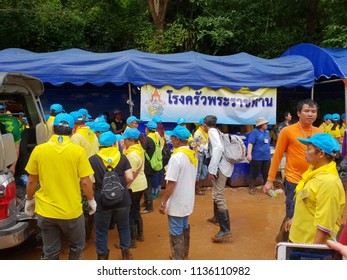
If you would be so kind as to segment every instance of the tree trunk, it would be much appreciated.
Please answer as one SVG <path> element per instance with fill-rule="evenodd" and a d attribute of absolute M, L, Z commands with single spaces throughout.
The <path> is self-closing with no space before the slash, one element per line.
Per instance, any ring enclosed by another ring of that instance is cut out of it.
<path fill-rule="evenodd" d="M 169 0 L 147 0 L 148 5 L 152 16 L 155 27 L 157 31 L 161 31 L 165 28 L 164 27 L 166 12 Z"/>
<path fill-rule="evenodd" d="M 307 21 L 307 34 L 310 38 L 314 38 L 317 34 L 319 26 L 318 25 L 319 20 L 318 20 L 320 17 L 319 8 L 320 0 L 311 0 L 308 2 Z"/>

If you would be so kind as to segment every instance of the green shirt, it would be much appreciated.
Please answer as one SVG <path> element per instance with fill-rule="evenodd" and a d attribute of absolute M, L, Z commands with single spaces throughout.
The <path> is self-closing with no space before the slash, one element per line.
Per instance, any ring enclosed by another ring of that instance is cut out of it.
<path fill-rule="evenodd" d="M 5 125 L 5 129 L 7 133 L 12 133 L 14 138 L 14 142 L 17 144 L 18 143 L 21 141 L 21 134 L 24 130 L 25 128 L 23 124 L 17 118 L 7 115 L 0 115 L 0 122 L 4 124 Z"/>

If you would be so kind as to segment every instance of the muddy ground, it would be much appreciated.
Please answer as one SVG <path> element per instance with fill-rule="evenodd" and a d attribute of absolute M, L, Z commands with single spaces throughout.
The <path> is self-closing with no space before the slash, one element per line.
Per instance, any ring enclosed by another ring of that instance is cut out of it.
<path fill-rule="evenodd" d="M 218 232 L 219 227 L 207 222 L 207 218 L 212 217 L 213 209 L 211 194 L 211 188 L 206 188 L 206 194 L 201 196 L 196 195 L 196 200 L 194 212 L 190 217 L 191 233 L 191 242 L 189 260 L 216 260 L 220 259 L 243 260 L 275 260 L 275 237 L 285 214 L 284 193 L 279 194 L 275 199 L 263 194 L 261 189 L 257 189 L 254 196 L 249 195 L 246 187 L 232 188 L 228 187 L 225 191 L 230 213 L 232 237 L 229 242 L 221 243 L 213 243 L 210 237 Z M 168 260 L 170 252 L 167 217 L 158 212 L 160 197 L 154 201 L 155 212 L 142 215 L 144 222 L 145 241 L 137 243 L 138 247 L 131 250 L 136 260 Z M 15 249 L 0 252 L 0 259 L 40 259 L 41 249 L 40 245 L 27 243 Z M 117 230 L 109 230 L 109 237 L 110 259 L 121 259 L 121 251 L 113 246 L 118 240 Z M 95 247 L 93 242 L 94 232 L 92 238 L 88 240 L 84 258 L 91 261 L 96 259 Z M 61 259 L 67 259 L 69 249 L 65 246 L 61 255 Z M 346 208 L 342 220 L 346 222 L 347 214 Z"/>

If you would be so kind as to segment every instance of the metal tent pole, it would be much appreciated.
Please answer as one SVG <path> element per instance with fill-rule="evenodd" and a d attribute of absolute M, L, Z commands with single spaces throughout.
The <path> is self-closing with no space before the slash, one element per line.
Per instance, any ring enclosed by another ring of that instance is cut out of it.
<path fill-rule="evenodd" d="M 128 83 L 128 90 L 129 98 L 127 102 L 129 105 L 129 111 L 131 117 L 133 114 L 133 110 L 134 104 L 132 100 L 131 85 L 132 84 Z"/>
<path fill-rule="evenodd" d="M 314 83 L 311 89 L 311 99 L 314 100 Z"/>

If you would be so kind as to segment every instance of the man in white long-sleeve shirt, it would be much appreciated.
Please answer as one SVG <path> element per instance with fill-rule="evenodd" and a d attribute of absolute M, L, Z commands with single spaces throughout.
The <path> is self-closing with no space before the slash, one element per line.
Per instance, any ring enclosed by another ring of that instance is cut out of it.
<path fill-rule="evenodd" d="M 221 132 L 216 128 L 217 116 L 209 115 L 204 118 L 204 125 L 208 131 L 210 162 L 208 168 L 208 178 L 213 182 L 212 192 L 212 196 L 214 204 L 214 217 L 207 221 L 220 225 L 220 231 L 211 239 L 216 242 L 222 241 L 231 237 L 229 214 L 225 197 L 225 189 L 227 178 L 231 176 L 233 171 L 234 165 L 229 163 L 222 155 L 224 149 L 221 140 Z"/>

